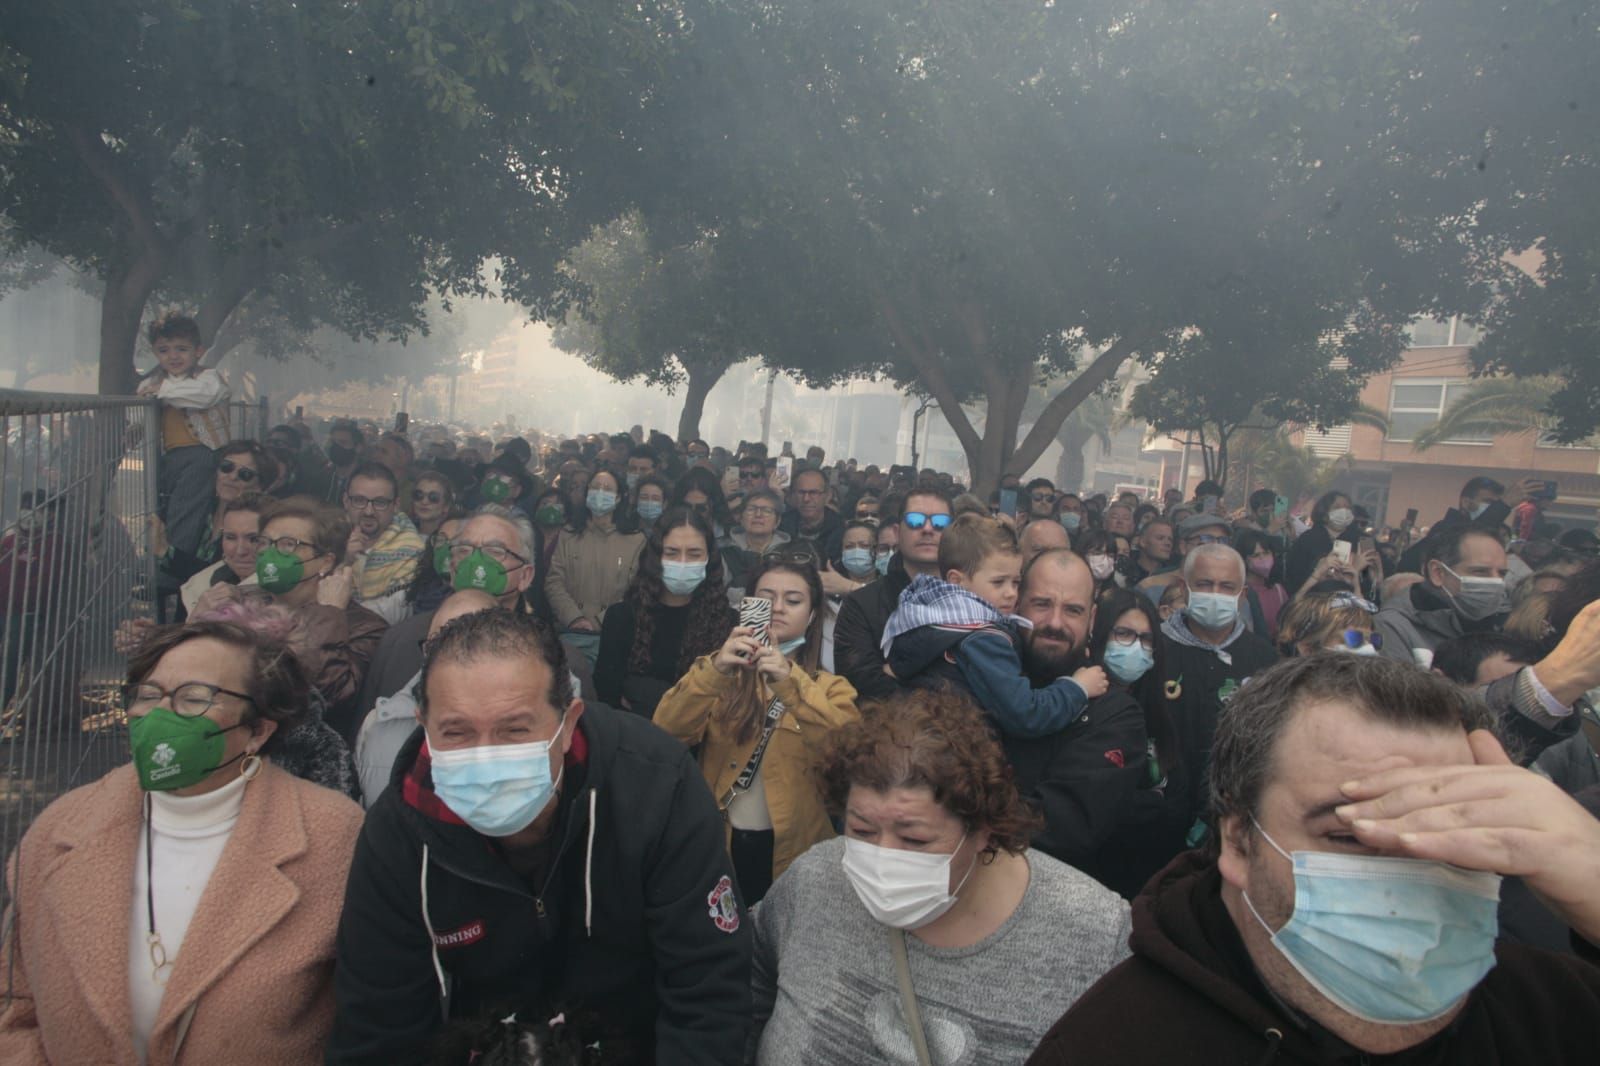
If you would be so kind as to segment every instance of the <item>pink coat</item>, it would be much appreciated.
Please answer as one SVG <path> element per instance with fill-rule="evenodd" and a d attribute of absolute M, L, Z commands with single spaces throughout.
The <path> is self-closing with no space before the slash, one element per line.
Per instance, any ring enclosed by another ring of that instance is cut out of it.
<path fill-rule="evenodd" d="M 239 819 L 198 904 L 165 991 L 149 1044 L 150 1065 L 238 1063 L 319 1064 L 334 1015 L 333 983 L 334 943 L 350 863 L 363 812 L 345 796 L 291 776 L 268 763 L 246 788 Z M 135 1064 L 128 982 L 129 927 L 143 796 L 130 764 L 51 803 L 28 830 L 7 868 L 15 920 L 0 956 L 0 993 L 9 961 L 13 999 L 0 1015 L 0 1064 Z"/>

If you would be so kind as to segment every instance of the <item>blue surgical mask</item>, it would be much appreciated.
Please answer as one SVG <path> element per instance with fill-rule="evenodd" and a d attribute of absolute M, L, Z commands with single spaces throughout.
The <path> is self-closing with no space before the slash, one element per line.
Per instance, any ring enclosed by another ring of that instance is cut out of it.
<path fill-rule="evenodd" d="M 550 752 L 562 733 L 560 729 L 551 741 L 506 745 L 484 745 L 446 751 L 431 751 L 433 791 L 448 808 L 479 833 L 493 837 L 510 836 L 526 828 L 543 812 L 553 797 L 561 779 L 550 777 Z"/>
<path fill-rule="evenodd" d="M 609 490 L 599 489 L 589 489 L 586 498 L 587 509 L 591 512 L 598 515 L 605 515 L 610 513 L 615 509 L 617 502 L 617 494 Z"/>
<path fill-rule="evenodd" d="M 1078 531 L 1081 525 L 1081 514 L 1078 512 L 1062 512 L 1058 517 L 1059 522 L 1067 532 L 1074 533 Z"/>
<path fill-rule="evenodd" d="M 675 595 L 690 595 L 702 584 L 706 577 L 707 562 L 692 562 L 664 561 L 662 565 L 663 575 L 663 583 L 667 591 Z"/>
<path fill-rule="evenodd" d="M 1245 894 L 1244 901 L 1285 959 L 1321 994 L 1349 1014 L 1379 1024 L 1412 1024 L 1438 1018 L 1462 1001 L 1495 964 L 1494 946 L 1498 930 L 1499 874 L 1463 870 L 1443 863 L 1406 858 L 1308 851 L 1285 852 L 1256 824 L 1261 836 L 1293 865 L 1294 909 L 1289 921 L 1274 933 Z"/>
<path fill-rule="evenodd" d="M 1104 667 L 1118 680 L 1125 684 L 1132 684 L 1137 681 L 1154 666 L 1153 652 L 1144 648 L 1139 641 L 1124 645 L 1113 641 L 1108 641 L 1102 658 Z"/>
<path fill-rule="evenodd" d="M 854 577 L 862 576 L 868 573 L 873 569 L 874 563 L 871 550 L 866 548 L 850 548 L 844 550 L 841 555 L 841 562 L 847 573 Z"/>
<path fill-rule="evenodd" d="M 804 634 L 786 641 L 781 641 L 778 645 L 778 650 L 785 656 L 791 656 L 807 643 Z"/>
<path fill-rule="evenodd" d="M 653 523 L 659 518 L 664 509 L 664 505 L 661 501 L 651 500 L 640 500 L 637 505 L 636 510 L 639 517 L 647 523 Z"/>
<path fill-rule="evenodd" d="M 1190 592 L 1186 613 L 1190 620 L 1203 627 L 1210 629 L 1231 628 L 1238 621 L 1239 603 L 1237 595 L 1208 592 Z"/>
<path fill-rule="evenodd" d="M 884 553 L 876 557 L 874 561 L 874 565 L 879 576 L 887 576 L 892 553 Z"/>

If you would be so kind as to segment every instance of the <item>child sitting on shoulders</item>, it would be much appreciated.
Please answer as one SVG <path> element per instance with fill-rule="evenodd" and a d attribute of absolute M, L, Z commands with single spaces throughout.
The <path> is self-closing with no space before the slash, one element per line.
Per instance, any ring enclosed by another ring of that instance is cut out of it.
<path fill-rule="evenodd" d="M 967 513 L 951 524 L 941 539 L 938 561 L 940 577 L 920 575 L 904 591 L 884 630 L 883 650 L 890 672 L 903 683 L 918 687 L 952 685 L 968 690 L 1005 736 L 1032 738 L 1058 733 L 1083 714 L 1089 700 L 1104 694 L 1109 686 L 1103 669 L 1088 665 L 1035 690 L 1022 668 L 1020 631 L 1030 623 L 1014 615 L 1019 591 L 1022 560 L 1015 532 L 994 518 Z"/>

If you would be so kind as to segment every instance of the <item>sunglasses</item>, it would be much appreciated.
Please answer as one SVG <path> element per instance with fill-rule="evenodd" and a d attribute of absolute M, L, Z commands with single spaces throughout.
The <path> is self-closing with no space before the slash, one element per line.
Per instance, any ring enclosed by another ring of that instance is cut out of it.
<path fill-rule="evenodd" d="M 904 512 L 900 518 L 907 529 L 918 530 L 927 524 L 937 531 L 942 531 L 948 527 L 954 519 L 948 514 L 937 514 L 931 515 L 921 512 Z"/>
<path fill-rule="evenodd" d="M 219 462 L 218 467 L 219 472 L 225 475 L 233 475 L 240 481 L 247 484 L 253 482 L 259 476 L 259 472 L 254 468 L 236 463 L 230 459 L 224 459 Z"/>
<path fill-rule="evenodd" d="M 1381 634 L 1377 632 L 1368 633 L 1358 629 L 1346 629 L 1343 633 L 1343 641 L 1345 646 L 1351 649 L 1358 649 L 1365 644 L 1369 644 L 1376 650 L 1382 651 L 1383 639 Z"/>
<path fill-rule="evenodd" d="M 443 493 L 436 491 L 429 491 L 418 489 L 414 489 L 411 496 L 413 502 L 428 502 L 434 504 L 438 504 L 442 502 L 444 498 Z"/>

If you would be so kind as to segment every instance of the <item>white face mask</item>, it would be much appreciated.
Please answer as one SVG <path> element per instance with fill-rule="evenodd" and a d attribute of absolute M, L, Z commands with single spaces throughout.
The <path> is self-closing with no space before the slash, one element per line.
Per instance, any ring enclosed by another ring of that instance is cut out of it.
<path fill-rule="evenodd" d="M 1341 507 L 1330 510 L 1328 514 L 1328 523 L 1333 529 L 1342 530 L 1350 525 L 1354 519 L 1353 511 L 1349 508 Z"/>
<path fill-rule="evenodd" d="M 1087 561 L 1093 577 L 1097 580 L 1104 580 L 1112 574 L 1115 566 L 1115 559 L 1108 555 L 1096 554 L 1088 556 Z"/>
<path fill-rule="evenodd" d="M 859 899 L 875 920 L 892 928 L 917 929 L 937 920 L 955 904 L 957 896 L 949 890 L 951 864 L 966 838 L 965 834 L 955 853 L 934 854 L 887 848 L 846 836 L 843 868 Z M 956 890 L 957 894 L 976 867 L 977 853 Z"/>

